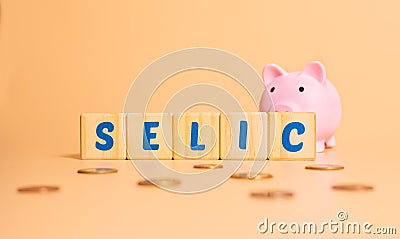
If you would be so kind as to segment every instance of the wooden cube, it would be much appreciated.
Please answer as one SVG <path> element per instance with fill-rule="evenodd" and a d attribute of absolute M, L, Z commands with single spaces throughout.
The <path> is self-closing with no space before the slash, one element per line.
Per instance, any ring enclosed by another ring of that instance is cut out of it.
<path fill-rule="evenodd" d="M 268 133 L 267 114 L 264 112 L 239 112 L 235 113 L 220 114 L 220 159 L 232 159 L 239 160 L 243 159 L 256 160 L 267 160 L 268 156 L 267 143 L 267 131 Z"/>
<path fill-rule="evenodd" d="M 316 118 L 315 113 L 291 112 L 268 112 L 268 119 L 269 127 L 268 132 L 268 149 L 270 153 L 269 158 L 271 160 L 314 160 L 316 155 Z"/>
<path fill-rule="evenodd" d="M 86 113 L 81 115 L 80 120 L 81 153 L 81 159 L 126 159 L 126 150 L 123 133 L 123 128 L 124 114 L 95 113 Z"/>
<path fill-rule="evenodd" d="M 127 159 L 161 159 L 165 160 L 167 159 L 172 160 L 172 114 L 162 113 L 129 113 L 127 116 L 127 125 L 126 129 L 127 131 L 126 135 L 127 149 Z"/>
<path fill-rule="evenodd" d="M 203 159 L 207 160 L 214 159 L 219 159 L 219 113 L 213 113 L 210 112 L 206 113 L 195 113 L 173 114 L 173 159 Z"/>

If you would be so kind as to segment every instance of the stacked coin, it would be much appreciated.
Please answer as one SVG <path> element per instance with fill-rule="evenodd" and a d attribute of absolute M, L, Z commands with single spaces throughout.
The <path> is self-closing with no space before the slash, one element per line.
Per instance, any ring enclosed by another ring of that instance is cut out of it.
<path fill-rule="evenodd" d="M 275 189 L 271 190 L 264 190 L 254 191 L 250 193 L 250 196 L 254 198 L 265 199 L 285 199 L 292 198 L 294 195 L 294 193 L 290 191 L 286 190 L 278 189 Z"/>
<path fill-rule="evenodd" d="M 314 165 L 309 165 L 305 167 L 305 169 L 314 170 L 340 170 L 344 169 L 344 166 L 331 164 L 312 164 Z"/>
<path fill-rule="evenodd" d="M 45 185 L 37 185 L 33 186 L 30 186 L 18 188 L 18 192 L 23 193 L 48 193 L 57 192 L 61 189 L 57 186 Z"/>
<path fill-rule="evenodd" d="M 118 171 L 117 169 L 113 168 L 86 168 L 82 169 L 80 169 L 76 172 L 78 173 L 85 174 L 106 174 L 117 173 Z"/>
<path fill-rule="evenodd" d="M 374 189 L 374 187 L 370 185 L 355 183 L 348 183 L 346 184 L 341 184 L 333 185 L 332 188 L 333 190 L 346 191 L 370 191 Z"/>
<path fill-rule="evenodd" d="M 217 169 L 222 168 L 224 167 L 220 164 L 197 164 L 193 166 L 193 168 L 202 169 Z"/>
<path fill-rule="evenodd" d="M 140 186 L 151 186 L 156 185 L 161 187 L 165 187 L 176 186 L 180 185 L 182 183 L 180 181 L 176 179 L 166 178 L 158 178 L 156 179 L 151 179 L 139 181 L 138 184 Z"/>
<path fill-rule="evenodd" d="M 258 180 L 268 179 L 272 179 L 273 178 L 273 174 L 261 173 L 252 178 L 249 177 L 249 173 L 245 172 L 240 172 L 232 175 L 231 178 L 240 179 Z"/>

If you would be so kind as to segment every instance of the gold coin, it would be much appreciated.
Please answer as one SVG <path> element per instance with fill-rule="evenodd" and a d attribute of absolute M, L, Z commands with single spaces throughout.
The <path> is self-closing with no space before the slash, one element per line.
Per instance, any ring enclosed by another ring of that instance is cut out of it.
<path fill-rule="evenodd" d="M 212 169 L 223 168 L 223 166 L 219 164 L 196 164 L 198 165 L 194 165 L 193 168 L 202 169 Z"/>
<path fill-rule="evenodd" d="M 331 164 L 315 164 L 311 165 L 305 166 L 305 169 L 316 170 L 340 170 L 344 169 L 344 166 Z"/>
<path fill-rule="evenodd" d="M 79 173 L 86 174 L 106 174 L 117 173 L 118 171 L 117 169 L 113 168 L 87 168 L 83 169 L 79 169 L 77 172 Z"/>
<path fill-rule="evenodd" d="M 249 174 L 245 172 L 239 172 L 241 173 L 236 173 L 231 176 L 231 178 L 240 179 L 258 180 L 269 179 L 273 178 L 273 176 L 272 174 L 262 173 L 258 174 L 257 176 L 253 178 L 249 178 Z"/>
<path fill-rule="evenodd" d="M 360 184 L 337 184 L 339 185 L 334 185 L 333 184 L 332 189 L 336 190 L 347 191 L 369 191 L 374 189 L 374 187 L 370 185 Z"/>
<path fill-rule="evenodd" d="M 143 186 L 155 186 L 157 185 L 162 187 L 175 186 L 181 185 L 180 184 L 181 182 L 180 181 L 176 179 L 164 178 L 157 178 L 159 179 L 155 179 L 143 180 L 138 182 L 138 185 Z"/>
<path fill-rule="evenodd" d="M 277 189 L 273 189 L 275 190 L 263 190 L 251 192 L 250 195 L 255 198 L 259 198 L 274 199 L 281 199 L 290 198 L 294 196 L 294 193 L 290 191 Z"/>
<path fill-rule="evenodd" d="M 18 188 L 18 192 L 25 193 L 46 193 L 55 192 L 59 191 L 60 188 L 57 186 L 41 185 L 37 185 L 35 186 L 31 186 Z"/>

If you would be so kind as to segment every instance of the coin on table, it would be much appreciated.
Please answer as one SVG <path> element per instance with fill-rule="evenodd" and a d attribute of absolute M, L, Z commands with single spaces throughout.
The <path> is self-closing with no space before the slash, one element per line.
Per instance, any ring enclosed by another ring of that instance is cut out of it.
<path fill-rule="evenodd" d="M 286 190 L 276 189 L 272 190 L 264 190 L 254 191 L 250 193 L 251 196 L 255 198 L 266 199 L 279 199 L 292 198 L 294 195 L 294 193 L 290 191 Z"/>
<path fill-rule="evenodd" d="M 336 190 L 347 191 L 369 191 L 374 189 L 374 187 L 370 185 L 354 183 L 352 184 L 340 184 L 334 185 L 333 184 L 332 189 Z"/>
<path fill-rule="evenodd" d="M 43 185 L 36 185 L 34 186 L 30 186 L 18 188 L 18 192 L 23 193 L 47 193 L 56 192 L 60 190 L 61 189 L 57 186 Z"/>
<path fill-rule="evenodd" d="M 194 165 L 193 168 L 202 169 L 213 169 L 222 168 L 224 167 L 220 164 L 196 164 L 198 165 Z"/>
<path fill-rule="evenodd" d="M 181 185 L 180 184 L 181 182 L 180 181 L 176 179 L 166 178 L 159 178 L 155 179 L 152 179 L 139 181 L 138 184 L 138 185 L 143 186 L 150 186 L 157 185 L 162 187 L 175 186 Z"/>
<path fill-rule="evenodd" d="M 113 168 L 86 168 L 84 169 L 80 169 L 76 172 L 83 174 L 106 174 L 117 173 L 118 171 L 117 169 Z"/>
<path fill-rule="evenodd" d="M 344 166 L 331 164 L 312 164 L 314 165 L 309 165 L 305 166 L 305 169 L 314 170 L 340 170 L 344 169 Z"/>
<path fill-rule="evenodd" d="M 257 176 L 253 178 L 249 178 L 249 173 L 244 172 L 240 172 L 238 173 L 234 173 L 231 177 L 231 178 L 240 179 L 259 180 L 268 179 L 274 178 L 272 174 L 262 173 L 258 174 Z"/>

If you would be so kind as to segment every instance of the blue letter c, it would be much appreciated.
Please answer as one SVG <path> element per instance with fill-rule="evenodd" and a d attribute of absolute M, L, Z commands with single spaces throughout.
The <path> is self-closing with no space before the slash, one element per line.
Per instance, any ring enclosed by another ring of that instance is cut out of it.
<path fill-rule="evenodd" d="M 301 135 L 305 133 L 305 125 L 299 122 L 292 122 L 288 124 L 287 124 L 283 130 L 282 135 L 282 144 L 285 149 L 290 152 L 296 152 L 300 151 L 303 147 L 303 142 L 301 142 L 295 145 L 291 144 L 290 139 L 290 134 L 293 129 L 296 129 L 298 135 Z"/>

